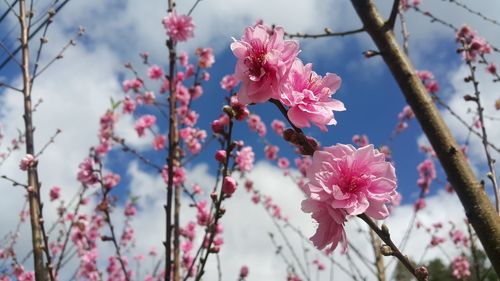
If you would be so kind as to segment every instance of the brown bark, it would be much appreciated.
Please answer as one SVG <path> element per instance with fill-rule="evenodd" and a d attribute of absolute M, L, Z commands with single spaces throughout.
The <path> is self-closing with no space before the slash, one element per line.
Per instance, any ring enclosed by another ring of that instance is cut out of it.
<path fill-rule="evenodd" d="M 381 243 L 379 239 L 374 231 L 370 229 L 369 231 L 373 249 L 374 251 L 375 258 L 375 262 L 374 263 L 377 270 L 377 277 L 378 281 L 384 281 L 386 280 L 385 275 L 385 268 L 384 263 L 383 256 L 381 252 Z"/>
<path fill-rule="evenodd" d="M 393 32 L 379 14 L 372 0 L 351 0 L 352 3 L 366 30 L 377 46 L 381 55 L 386 63 L 421 125 L 422 128 L 438 157 L 450 183 L 454 188 L 465 210 L 468 220 L 474 228 L 497 274 L 500 275 L 500 220 L 488 196 L 477 179 L 470 165 L 457 144 L 451 133 L 422 83 L 415 73 L 412 63 L 399 46 Z"/>
<path fill-rule="evenodd" d="M 41 221 L 39 193 L 40 189 L 36 163 L 28 168 L 28 198 L 30 210 L 30 217 L 32 236 L 32 242 L 34 262 L 35 279 L 40 281 L 47 280 L 47 276 L 45 271 L 43 257 L 43 240 L 41 228 Z M 19 17 L 21 33 L 20 40 L 21 40 L 22 60 L 23 93 L 24 101 L 24 114 L 26 146 L 26 153 L 35 156 L 32 116 L 31 83 L 30 77 L 29 58 L 28 32 L 26 4 L 24 0 L 19 0 Z"/>

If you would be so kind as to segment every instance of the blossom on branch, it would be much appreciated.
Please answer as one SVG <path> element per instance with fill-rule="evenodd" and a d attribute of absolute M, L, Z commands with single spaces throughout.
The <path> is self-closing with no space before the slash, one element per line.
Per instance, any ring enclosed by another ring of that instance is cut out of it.
<path fill-rule="evenodd" d="M 333 111 L 342 111 L 346 110 L 343 103 L 330 97 L 337 91 L 341 84 L 341 79 L 336 74 L 328 73 L 323 77 L 316 74 L 312 69 L 312 64 L 305 65 L 297 58 L 292 66 L 289 74 L 288 81 L 284 86 L 284 88 L 280 95 L 280 101 L 284 104 L 289 107 L 288 116 L 294 125 L 298 127 L 310 127 L 310 122 L 317 126 L 323 131 L 327 131 L 326 125 L 334 125 L 337 123 L 334 117 Z"/>
<path fill-rule="evenodd" d="M 312 159 L 312 164 L 307 169 L 307 177 L 309 181 L 304 188 L 307 197 L 302 203 L 302 211 L 312 213 L 312 217 L 318 222 L 318 227 L 315 235 L 310 238 L 317 248 L 322 249 L 331 244 L 328 251 L 333 251 L 339 242 L 342 242 L 344 251 L 346 249 L 344 223 L 349 217 L 364 214 L 377 219 L 384 219 L 390 214 L 387 205 L 391 203 L 397 194 L 395 170 L 391 163 L 385 161 L 385 156 L 370 145 L 357 149 L 350 145 L 338 144 L 334 146 L 324 148 L 315 152 Z"/>
<path fill-rule="evenodd" d="M 235 74 L 236 79 L 243 81 L 238 96 L 239 101 L 246 104 L 251 103 L 261 103 L 265 102 L 271 98 L 278 98 L 281 88 L 286 81 L 290 69 L 299 51 L 299 46 L 297 42 L 292 40 L 284 40 L 284 29 L 278 26 L 269 32 L 264 25 L 257 25 L 254 27 L 247 27 L 240 41 L 235 39 L 231 46 L 231 50 L 238 60 L 236 65 Z"/>
<path fill-rule="evenodd" d="M 169 13 L 167 17 L 164 18 L 162 22 L 163 22 L 164 26 L 167 31 L 167 35 L 174 41 L 178 42 L 182 42 L 186 41 L 194 36 L 194 30 L 195 26 L 193 22 L 191 17 L 186 15 L 177 15 L 175 11 Z"/>

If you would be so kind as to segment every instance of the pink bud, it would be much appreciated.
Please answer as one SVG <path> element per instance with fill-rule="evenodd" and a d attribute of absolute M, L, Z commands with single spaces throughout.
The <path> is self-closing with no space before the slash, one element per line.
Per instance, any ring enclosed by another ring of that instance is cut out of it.
<path fill-rule="evenodd" d="M 220 120 L 214 120 L 211 125 L 212 131 L 217 134 L 220 134 L 224 132 L 224 126 Z"/>
<path fill-rule="evenodd" d="M 236 190 L 236 187 L 237 185 L 234 179 L 228 176 L 227 175 L 224 179 L 222 189 L 223 187 L 223 192 L 227 194 L 229 198 Z"/>
<path fill-rule="evenodd" d="M 222 150 L 218 150 L 215 155 L 215 159 L 220 162 L 223 163 L 225 162 L 226 158 L 226 151 Z"/>

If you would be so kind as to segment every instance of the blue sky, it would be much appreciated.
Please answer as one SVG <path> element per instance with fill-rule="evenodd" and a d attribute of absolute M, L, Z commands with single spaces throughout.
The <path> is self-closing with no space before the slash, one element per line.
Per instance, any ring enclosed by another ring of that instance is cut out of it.
<path fill-rule="evenodd" d="M 138 53 L 149 50 L 152 62 L 158 64 L 165 62 L 167 51 L 164 46 L 165 32 L 161 24 L 166 2 L 158 0 L 141 3 L 114 0 L 110 1 L 71 1 L 56 19 L 49 32 L 49 43 L 42 58 L 42 64 L 52 57 L 75 33 L 79 25 L 84 25 L 88 33 L 39 79 L 35 85 L 34 98 L 43 97 L 44 101 L 36 115 L 38 148 L 59 128 L 64 132 L 49 149 L 41 162 L 44 186 L 62 185 L 64 198 L 69 198 L 77 185 L 75 179 L 78 164 L 85 156 L 90 146 L 95 144 L 99 117 L 109 105 L 109 96 L 118 99 L 122 96 L 121 80 L 132 77 L 123 67 L 124 62 L 132 62 L 145 75 Z M 403 97 L 380 56 L 365 60 L 361 52 L 375 48 L 366 34 L 342 38 L 334 38 L 300 41 L 303 50 L 299 56 L 305 63 L 312 62 L 315 71 L 321 75 L 331 71 L 342 77 L 342 86 L 334 97 L 344 102 L 348 111 L 335 113 L 338 125 L 329 127 L 328 133 L 323 133 L 315 128 L 306 131 L 326 146 L 341 143 L 350 143 L 353 134 L 366 134 L 375 146 L 386 144 L 397 122 L 397 115 L 406 104 Z M 234 71 L 235 59 L 228 48 L 232 37 L 239 38 L 244 28 L 262 17 L 267 23 L 282 25 L 289 31 L 321 32 L 326 25 L 335 31 L 355 29 L 362 26 L 347 1 L 297 1 L 290 4 L 286 1 L 243 1 L 203 0 L 193 15 L 197 26 L 195 39 L 178 47 L 188 51 L 193 59 L 196 46 L 213 47 L 216 54 L 216 62 L 210 70 L 211 80 L 204 85 L 204 94 L 193 106 L 200 114 L 199 126 L 209 131 L 210 122 L 219 115 L 225 93 L 219 86 L 220 78 Z M 470 106 L 461 102 L 461 96 L 471 90 L 461 80 L 464 74 L 456 48 L 453 32 L 436 24 L 430 24 L 427 19 L 410 11 L 406 14 L 410 33 L 410 53 L 417 69 L 428 69 L 434 73 L 441 86 L 440 95 L 449 101 L 461 114 Z M 409 128 L 390 143 L 404 204 L 411 204 L 418 194 L 416 165 L 426 158 L 418 149 L 418 141 L 422 141 L 422 131 L 414 119 L 409 124 Z M 143 166 L 125 162 L 132 158 L 116 150 L 107 161 L 109 170 L 122 173 L 123 182 L 115 192 L 123 196 L 130 191 L 149 199 L 161 193 L 146 191 L 132 186 L 139 183 L 162 184 L 154 176 L 142 173 Z M 422 8 L 430 10 L 458 26 L 466 22 L 470 23 L 490 42 L 500 46 L 499 27 L 484 22 L 443 1 L 423 1 Z M 0 121 L 7 137 L 0 148 L 2 152 L 9 139 L 22 124 L 20 109 L 20 96 L 0 88 Z M 212 145 L 190 165 L 190 180 L 211 182 L 213 174 L 213 152 L 216 146 Z M 292 149 L 273 133 L 269 125 L 274 118 L 283 119 L 274 107 L 269 104 L 250 107 L 268 124 L 268 139 L 281 147 L 280 154 L 293 159 Z M 287 189 L 289 182 L 273 181 L 269 180 L 269 193 L 279 196 L 285 190 L 290 193 L 290 201 L 283 201 L 286 211 L 299 212 L 300 195 Z M 253 146 L 259 160 L 263 159 L 264 144 L 255 133 L 250 133 L 245 123 L 238 123 L 236 133 L 248 144 Z M 143 150 L 148 141 L 138 140 L 133 130 L 125 128 L 134 122 L 129 117 L 120 126 L 119 134 L 130 138 L 133 146 Z M 481 147 L 477 141 L 471 143 L 471 159 L 480 175 L 484 175 Z M 22 178 L 16 166 L 23 153 L 18 153 L 0 168 L 0 173 Z M 18 86 L 19 76 L 13 63 L 0 72 L 0 79 Z M 260 162 L 255 173 L 257 177 L 280 175 L 280 171 Z M 444 117 L 461 142 L 466 138 L 466 132 L 446 113 Z M 444 198 L 456 204 L 456 198 L 436 193 L 444 187 L 440 184 L 434 183 L 430 192 L 437 203 Z M 498 97 L 498 86 L 485 82 L 483 87 L 488 102 Z M 0 25 L 0 34 L 5 34 L 16 25 L 16 19 L 10 15 Z M 432 215 L 422 216 L 428 219 L 441 217 L 436 212 L 460 210 L 460 206 L 454 205 L 447 210 L 434 207 Z M 192 5 L 192 1 L 179 1 L 178 12 L 183 13 Z M 18 208 L 12 199 L 0 199 L 5 209 Z M 15 31 L 1 41 L 9 47 L 15 42 Z M 473 5 L 486 13 L 493 10 L 488 4 L 481 3 Z M 306 217 L 297 220 L 306 230 L 313 225 Z M 0 225 L 13 225 L 16 220 L 1 216 Z M 409 216 L 398 215 L 393 224 L 405 224 Z M 492 142 L 500 143 L 500 132 L 492 129 Z M 387 14 L 390 3 L 378 1 L 382 11 Z M 231 238 L 240 234 L 228 231 L 228 243 L 233 246 Z M 144 206 L 145 214 L 150 215 L 158 210 Z M 401 214 L 411 213 L 411 206 L 405 206 Z M 17 192 L 11 196 L 21 200 L 23 192 Z M 164 155 L 154 156 L 158 163 L 162 163 Z M 5 3 L 0 3 L 0 15 L 5 10 Z M 40 11 L 48 1 L 40 1 Z M 444 175 L 439 171 L 438 177 L 444 181 Z M 1 61 L 6 56 L 0 53 Z M 483 73 L 480 78 L 489 78 Z"/>

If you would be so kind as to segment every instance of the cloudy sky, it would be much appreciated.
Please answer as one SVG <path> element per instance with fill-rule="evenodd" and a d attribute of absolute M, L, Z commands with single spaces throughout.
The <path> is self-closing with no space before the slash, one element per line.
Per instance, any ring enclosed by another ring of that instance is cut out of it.
<path fill-rule="evenodd" d="M 166 65 L 165 30 L 160 22 L 166 13 L 166 1 L 97 0 L 69 0 L 48 31 L 48 42 L 41 58 L 41 66 L 51 60 L 82 26 L 87 30 L 84 36 L 35 81 L 33 99 L 44 99 L 34 115 L 36 148 L 47 142 L 58 128 L 63 132 L 40 158 L 40 173 L 45 197 L 52 186 L 61 186 L 64 200 L 68 201 L 78 188 L 76 174 L 78 165 L 97 140 L 98 120 L 108 107 L 110 98 L 122 99 L 121 81 L 132 76 L 123 67 L 124 63 L 131 62 L 144 72 L 138 54 L 147 50 L 153 63 Z M 312 63 L 319 74 L 330 72 L 337 73 L 342 79 L 342 86 L 335 97 L 345 103 L 348 111 L 335 114 L 338 124 L 325 134 L 316 129 L 307 131 L 325 146 L 337 143 L 350 143 L 353 134 L 366 134 L 376 146 L 389 144 L 393 152 L 403 203 L 387 222 L 396 241 L 401 238 L 413 211 L 412 203 L 418 196 L 416 165 L 427 157 L 418 151 L 418 143 L 426 142 L 417 122 L 411 120 L 408 130 L 393 140 L 389 139 L 405 101 L 380 57 L 365 59 L 360 53 L 375 47 L 366 33 L 348 37 L 301 41 L 301 60 Z M 219 81 L 225 75 L 233 72 L 235 61 L 229 49 L 232 37 L 239 38 L 244 28 L 259 19 L 271 24 L 281 25 L 289 32 L 321 33 L 325 26 L 336 32 L 362 27 L 349 1 L 301 0 L 202 0 L 192 15 L 196 23 L 195 38 L 178 47 L 192 55 L 196 47 L 212 47 L 216 55 L 216 62 L 210 71 L 211 81 L 205 85 L 204 94 L 193 107 L 202 115 L 200 126 L 208 130 L 210 121 L 217 118 L 224 101 Z M 267 232 L 277 233 L 272 221 L 262 207 L 252 205 L 249 194 L 240 189 L 227 204 L 227 214 L 223 219 L 225 245 L 220 255 L 224 280 L 236 280 L 240 266 L 245 264 L 250 267 L 250 280 L 284 280 L 287 266 L 275 254 Z M 462 82 L 467 70 L 456 53 L 457 45 L 452 31 L 410 10 L 405 14 L 410 34 L 410 55 L 417 69 L 432 71 L 441 85 L 440 96 L 469 123 L 472 119 L 471 105 L 463 102 L 463 95 L 472 93 L 471 85 Z M 164 216 L 163 209 L 164 187 L 160 177 L 151 173 L 136 160 L 120 152 L 113 152 L 107 162 L 107 168 L 122 175 L 122 182 L 115 192 L 121 199 L 114 216 L 119 228 L 122 223 L 121 210 L 124 197 L 130 193 L 139 196 L 140 213 L 133 223 L 136 228 L 136 253 L 146 254 L 152 246 L 161 249 Z M 263 142 L 243 124 L 237 124 L 236 135 L 255 147 L 258 162 L 250 177 L 255 179 L 257 189 L 270 196 L 283 207 L 283 213 L 309 237 L 314 231 L 314 225 L 310 218 L 300 211 L 301 193 L 290 180 L 282 176 L 282 171 L 273 164 L 263 161 Z M 468 23 L 493 45 L 500 46 L 499 26 L 485 21 L 444 0 L 424 0 L 420 7 L 457 26 Z M 443 193 L 443 183 L 434 183 L 426 209 L 418 215 L 424 223 L 455 221 L 461 222 L 464 216 L 456 196 Z M 0 87 L 0 131 L 4 136 L 0 146 L 0 153 L 6 151 L 10 141 L 22 127 L 22 97 L 15 92 Z M 3 180 L 0 184 L 0 237 L 15 228 L 25 193 Z M 207 188 L 213 185 L 215 169 L 212 164 L 213 145 L 189 166 L 188 183 L 198 183 Z M 480 67 L 478 73 L 486 115 L 500 117 L 493 104 L 500 96 L 497 83 Z M 11 13 L 0 24 L 0 40 L 10 50 L 16 46 L 18 33 L 17 20 Z M 138 139 L 132 128 L 133 119 L 129 117 L 120 121 L 117 132 L 138 149 L 145 150 L 151 139 Z M 470 140 L 470 158 L 480 178 L 485 179 L 484 153 L 480 141 L 473 136 Z M 17 166 L 24 153 L 17 151 L 0 168 L 0 173 L 21 181 L 24 177 Z M 418 242 L 430 240 L 429 234 L 416 231 L 405 250 L 411 256 L 419 258 L 425 248 Z M 488 16 L 498 16 L 492 12 L 500 10 L 500 2 L 467 0 L 463 2 Z M 353 220 L 347 224 L 350 241 L 360 249 L 369 247 L 365 237 L 358 234 L 360 223 Z M 19 86 L 21 80 L 15 64 L 11 63 L 0 71 L 0 81 Z M 444 112 L 445 119 L 461 144 L 468 140 L 468 131 L 448 113 Z M 270 105 L 251 108 L 268 123 L 281 116 Z M 21 230 L 21 239 L 16 249 L 22 257 L 29 249 L 29 230 L 26 225 Z M 486 122 L 492 144 L 500 144 L 498 121 Z M 268 140 L 281 146 L 281 155 L 292 157 L 292 149 L 270 131 Z M 51 1 L 36 1 L 35 19 L 42 17 Z M 178 2 L 177 13 L 187 13 L 194 1 Z M 48 221 L 54 220 L 56 206 L 47 202 L 46 215 Z M 381 12 L 387 15 L 392 1 L 377 1 Z M 217 275 L 214 256 L 206 273 L 212 279 Z M 373 275 L 354 257 L 367 280 L 373 280 Z M 289 233 L 297 250 L 302 252 L 301 240 Z M 185 205 L 184 223 L 194 211 Z M 335 260 L 347 266 L 346 258 L 336 253 Z M 425 257 L 443 256 L 440 251 L 430 251 Z M 8 8 L 4 0 L 0 5 L 0 16 Z M 103 253 L 113 250 L 108 244 L 102 244 Z M 342 280 L 343 273 L 336 268 L 334 276 Z M 319 279 L 329 280 L 330 274 L 328 269 Z M 8 55 L 0 49 L 0 62 Z M 498 62 L 500 57 L 495 53 L 490 60 Z M 161 155 L 154 158 L 159 164 L 165 157 Z M 321 257 L 318 253 L 310 252 L 310 258 Z M 444 173 L 438 172 L 439 180 L 445 181 Z M 158 129 L 165 130 L 161 123 Z"/>

